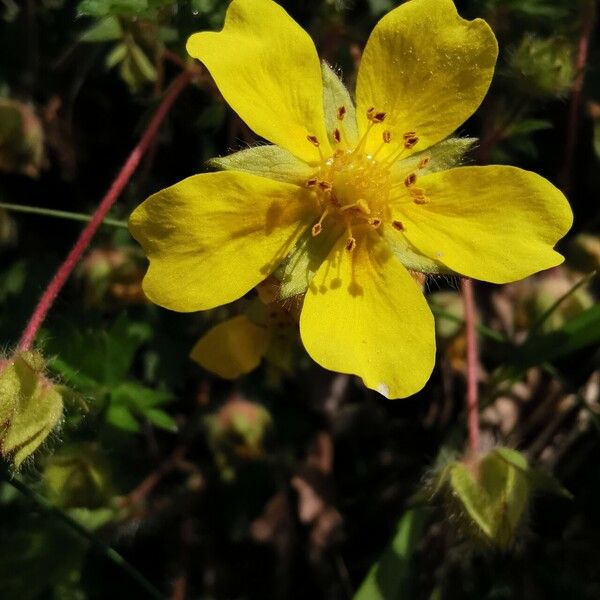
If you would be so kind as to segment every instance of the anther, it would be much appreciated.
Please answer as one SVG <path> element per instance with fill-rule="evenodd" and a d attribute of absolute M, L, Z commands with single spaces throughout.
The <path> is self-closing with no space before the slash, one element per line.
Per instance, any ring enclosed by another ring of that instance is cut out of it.
<path fill-rule="evenodd" d="M 337 119 L 341 122 L 344 118 L 347 112 L 347 110 L 345 106 L 340 106 L 337 110 Z"/>
<path fill-rule="evenodd" d="M 385 143 L 390 143 L 391 141 L 392 136 L 390 131 L 389 130 L 385 130 L 382 135 L 383 141 Z"/>
<path fill-rule="evenodd" d="M 417 177 L 416 173 L 411 173 L 406 177 L 404 181 L 404 185 L 407 187 L 411 187 L 416 184 L 417 179 Z"/>
<path fill-rule="evenodd" d="M 319 222 L 314 225 L 313 226 L 311 232 L 313 237 L 315 237 L 319 235 L 322 231 L 322 224 Z"/>
<path fill-rule="evenodd" d="M 418 196 L 413 199 L 413 200 L 415 204 L 419 205 L 423 205 L 428 203 L 428 200 L 426 196 Z"/>
<path fill-rule="evenodd" d="M 316 178 L 310 178 L 312 179 L 307 180 L 305 184 L 307 188 L 311 188 L 316 186 L 318 182 L 318 179 Z"/>
<path fill-rule="evenodd" d="M 376 229 L 379 228 L 382 222 L 380 218 L 370 218 L 368 221 L 369 225 Z"/>
<path fill-rule="evenodd" d="M 411 149 L 415 147 L 419 141 L 419 137 L 418 136 L 406 137 L 406 133 L 404 139 L 404 147 L 407 149 Z"/>
<path fill-rule="evenodd" d="M 375 112 L 375 108 L 374 107 L 370 107 L 367 112 L 367 117 L 371 122 L 376 123 L 381 123 L 385 120 L 386 114 L 385 112 Z"/>
<path fill-rule="evenodd" d="M 416 167 L 420 170 L 426 168 L 429 164 L 431 159 L 429 158 L 431 157 L 425 157 L 418 163 L 418 167 Z"/>
<path fill-rule="evenodd" d="M 330 182 L 326 181 L 319 181 L 318 184 L 319 188 L 323 190 L 324 191 L 329 191 L 332 189 L 332 185 Z"/>
<path fill-rule="evenodd" d="M 405 230 L 404 224 L 401 221 L 395 220 L 392 223 L 392 225 L 396 230 L 401 231 L 401 232 Z"/>
<path fill-rule="evenodd" d="M 339 129 L 337 128 L 336 128 L 333 133 L 334 141 L 335 139 L 336 143 L 340 143 L 341 139 L 341 134 Z"/>
<path fill-rule="evenodd" d="M 356 239 L 353 237 L 349 237 L 346 242 L 345 247 L 347 251 L 351 252 L 355 249 L 356 245 Z"/>
<path fill-rule="evenodd" d="M 320 144 L 317 137 L 314 135 L 307 135 L 307 140 L 316 147 L 319 147 L 320 145 Z"/>
<path fill-rule="evenodd" d="M 410 131 L 403 134 L 403 138 L 406 140 L 410 138 L 416 137 L 416 135 L 417 135 L 415 131 Z"/>

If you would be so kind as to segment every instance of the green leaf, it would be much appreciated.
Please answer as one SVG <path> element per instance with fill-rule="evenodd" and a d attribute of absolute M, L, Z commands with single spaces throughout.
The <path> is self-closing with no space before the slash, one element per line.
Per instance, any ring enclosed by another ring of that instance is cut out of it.
<path fill-rule="evenodd" d="M 163 390 L 155 390 L 133 381 L 127 381 L 118 385 L 111 393 L 112 402 L 118 404 L 123 404 L 131 408 L 134 408 L 142 412 L 150 408 L 164 404 L 173 400 L 173 395 Z"/>
<path fill-rule="evenodd" d="M 506 134 L 506 137 L 517 136 L 524 136 L 539 131 L 551 129 L 553 128 L 553 124 L 549 121 L 537 119 L 526 119 L 516 123 L 509 128 Z"/>
<path fill-rule="evenodd" d="M 88 43 L 94 43 L 112 41 L 121 39 L 123 35 L 123 31 L 119 21 L 115 16 L 109 16 L 99 20 L 82 34 L 80 38 L 80 41 Z"/>
<path fill-rule="evenodd" d="M 144 415 L 151 423 L 160 428 L 170 432 L 175 433 L 178 431 L 178 426 L 176 422 L 170 415 L 163 411 L 159 409 L 149 409 L 144 412 Z"/>
<path fill-rule="evenodd" d="M 106 413 L 106 421 L 114 427 L 123 431 L 131 433 L 137 433 L 140 429 L 140 425 L 127 406 L 116 404 L 109 407 Z"/>
<path fill-rule="evenodd" d="M 59 357 L 50 361 L 50 366 L 74 383 L 81 381 L 88 392 L 96 383 L 96 387 L 111 387 L 120 384 L 127 375 L 134 357 L 140 345 L 151 337 L 151 329 L 149 325 L 130 321 L 125 315 L 121 315 L 108 330 L 104 329 L 81 330 L 74 328 L 51 339 L 47 349 Z"/>
<path fill-rule="evenodd" d="M 157 75 L 155 67 L 140 47 L 134 43 L 129 44 L 129 50 L 133 63 L 137 69 L 142 78 L 148 81 L 152 82 L 156 80 Z"/>
<path fill-rule="evenodd" d="M 410 567 L 411 560 L 421 538 L 429 517 L 429 511 L 422 509 L 411 509 L 406 512 L 398 523 L 397 531 L 392 541 L 381 557 L 371 568 L 367 576 L 354 596 L 354 600 L 392 600 L 409 598 L 410 588 L 409 590 L 411 572 Z"/>
<path fill-rule="evenodd" d="M 111 15 L 134 15 L 143 13 L 148 7 L 148 0 L 83 0 L 79 3 L 77 11 L 79 16 L 104 17 Z"/>
<path fill-rule="evenodd" d="M 516 347 L 508 358 L 508 365 L 520 373 L 531 367 L 559 359 L 584 348 L 600 344 L 600 304 L 596 304 L 565 323 L 561 328 L 546 334 L 535 335 L 528 339 L 523 345 Z"/>
<path fill-rule="evenodd" d="M 105 59 L 105 65 L 107 69 L 111 69 L 120 63 L 126 58 L 127 54 L 127 47 L 125 43 L 119 43 L 114 46 Z"/>

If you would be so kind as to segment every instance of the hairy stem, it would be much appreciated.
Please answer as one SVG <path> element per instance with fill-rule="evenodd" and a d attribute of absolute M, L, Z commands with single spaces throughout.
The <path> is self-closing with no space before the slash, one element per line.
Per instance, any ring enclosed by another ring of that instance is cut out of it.
<path fill-rule="evenodd" d="M 467 344 L 467 421 L 469 437 L 469 447 L 472 454 L 477 455 L 479 451 L 479 419 L 478 396 L 478 353 L 476 333 L 476 326 L 475 305 L 473 287 L 472 281 L 464 277 L 461 282 L 461 288 L 464 306 Z"/>
<path fill-rule="evenodd" d="M 87 226 L 83 230 L 74 246 L 56 272 L 53 278 L 42 295 L 26 327 L 18 346 L 20 350 L 29 350 L 32 345 L 39 330 L 57 296 L 73 271 L 108 212 L 122 192 L 140 163 L 142 157 L 153 141 L 162 122 L 176 99 L 187 85 L 195 72 L 186 69 L 172 83 L 166 92 L 158 108 L 149 123 L 140 140 L 131 153 L 111 186 L 103 198 Z"/>

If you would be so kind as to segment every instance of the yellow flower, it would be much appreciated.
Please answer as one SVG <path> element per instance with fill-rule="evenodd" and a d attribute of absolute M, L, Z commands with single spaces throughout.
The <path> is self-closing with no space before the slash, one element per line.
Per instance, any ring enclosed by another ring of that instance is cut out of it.
<path fill-rule="evenodd" d="M 206 65 L 227 102 L 256 133 L 275 144 L 246 150 L 213 162 L 227 171 L 193 176 L 152 196 L 132 213 L 129 227 L 151 261 L 143 289 L 153 302 L 180 312 L 207 309 L 236 300 L 274 271 L 282 283 L 282 295 L 306 292 L 300 320 L 300 332 L 304 346 L 315 361 L 330 370 L 361 375 L 366 385 L 393 399 L 413 394 L 425 384 L 433 368 L 435 351 L 433 318 L 421 290 L 408 272 L 455 273 L 496 283 L 514 281 L 563 262 L 553 246 L 571 226 L 572 214 L 566 199 L 550 182 L 530 172 L 506 166 L 447 168 L 455 142 L 443 141 L 477 109 L 489 87 L 497 56 L 497 41 L 484 20 L 464 21 L 451 0 L 410 0 L 386 15 L 373 30 L 361 60 L 356 89 L 356 108 L 334 72 L 320 65 L 312 40 L 280 6 L 270 0 L 232 0 L 222 32 L 200 32 L 188 39 L 188 52 Z"/>

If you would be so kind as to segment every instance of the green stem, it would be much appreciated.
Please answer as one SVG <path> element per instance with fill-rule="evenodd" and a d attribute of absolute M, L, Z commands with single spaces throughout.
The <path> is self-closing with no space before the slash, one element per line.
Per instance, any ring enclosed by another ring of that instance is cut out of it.
<path fill-rule="evenodd" d="M 93 216 L 80 213 L 50 209 L 41 207 L 37 207 L 25 205 L 20 205 L 0 202 L 0 208 L 12 211 L 46 216 L 71 220 L 81 222 L 89 222 Z M 127 222 L 109 218 L 105 218 L 102 224 L 122 228 L 127 228 Z"/>
<path fill-rule="evenodd" d="M 38 506 L 44 512 L 60 521 L 66 526 L 112 562 L 121 568 L 147 592 L 148 596 L 160 600 L 164 600 L 165 596 L 116 550 L 96 537 L 79 523 L 67 514 L 50 504 L 46 498 L 32 490 L 22 482 L 2 472 L 5 481 Z"/>

